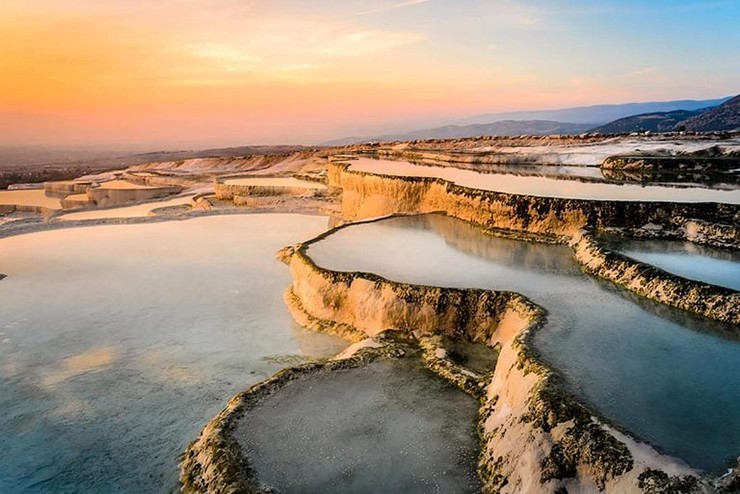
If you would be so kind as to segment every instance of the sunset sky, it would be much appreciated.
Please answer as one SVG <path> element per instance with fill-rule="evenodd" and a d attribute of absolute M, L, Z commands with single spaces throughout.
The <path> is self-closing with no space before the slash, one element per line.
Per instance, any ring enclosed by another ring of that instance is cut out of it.
<path fill-rule="evenodd" d="M 640 101 L 716 98 L 740 93 L 740 1 L 658 0 L 645 1 L 469 0 L 3 0 L 0 4 L 0 144 L 127 144 L 139 146 L 219 146 L 264 143 L 311 143 L 351 135 L 367 135 L 443 124 L 479 113 Z"/>

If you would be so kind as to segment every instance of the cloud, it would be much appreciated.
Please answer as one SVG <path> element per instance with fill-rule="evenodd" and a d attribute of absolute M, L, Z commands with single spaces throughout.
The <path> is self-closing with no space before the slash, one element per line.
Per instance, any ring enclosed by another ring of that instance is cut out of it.
<path fill-rule="evenodd" d="M 344 22 L 333 22 L 313 20 L 266 20 L 249 24 L 239 31 L 224 31 L 203 36 L 199 41 L 191 37 L 182 50 L 182 55 L 193 59 L 192 67 L 201 67 L 199 74 L 211 73 L 207 79 L 218 78 L 218 74 L 251 73 L 269 76 L 281 76 L 279 74 L 338 69 L 341 62 L 345 68 L 346 61 L 338 59 L 351 59 L 360 64 L 360 59 L 386 52 L 398 47 L 423 41 L 426 37 L 418 33 L 367 28 Z"/>
<path fill-rule="evenodd" d="M 300 72 L 305 71 L 316 70 L 322 68 L 322 65 L 316 64 L 305 64 L 307 63 L 302 64 L 290 64 L 279 66 L 278 69 L 283 72 Z"/>
<path fill-rule="evenodd" d="M 645 67 L 643 68 L 637 69 L 628 74 L 630 76 L 636 76 L 653 75 L 658 73 L 660 70 L 656 67 Z"/>
<path fill-rule="evenodd" d="M 517 25 L 522 26 L 535 26 L 541 23 L 541 17 L 533 15 L 519 15 L 521 16 L 516 16 L 513 20 Z"/>
<path fill-rule="evenodd" d="M 320 55 L 336 57 L 366 55 L 391 49 L 403 45 L 420 42 L 426 38 L 422 35 L 414 33 L 397 32 L 393 32 L 378 30 L 368 30 L 364 31 L 356 31 L 343 33 L 332 39 L 324 39 L 319 48 Z"/>
<path fill-rule="evenodd" d="M 252 70 L 258 66 L 262 59 L 238 47 L 226 44 L 214 43 L 198 43 L 190 46 L 186 48 L 193 56 L 211 60 L 219 64 L 222 69 L 231 72 L 238 72 L 248 70 Z"/>
<path fill-rule="evenodd" d="M 390 2 L 378 5 L 377 7 L 362 11 L 355 15 L 360 16 L 374 14 L 398 9 L 422 4 L 428 2 L 428 0 L 405 0 L 398 2 Z"/>

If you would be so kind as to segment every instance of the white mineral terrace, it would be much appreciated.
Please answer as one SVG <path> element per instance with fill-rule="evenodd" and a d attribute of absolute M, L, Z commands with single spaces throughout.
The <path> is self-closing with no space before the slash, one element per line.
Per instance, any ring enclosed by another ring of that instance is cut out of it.
<path fill-rule="evenodd" d="M 65 200 L 72 201 L 85 201 L 89 200 L 89 196 L 85 193 L 81 193 L 79 194 L 72 194 L 65 197 Z"/>
<path fill-rule="evenodd" d="M 58 219 L 63 221 L 86 220 L 117 218 L 132 218 L 149 216 L 153 210 L 158 208 L 185 205 L 191 205 L 193 195 L 179 196 L 168 200 L 144 203 L 132 206 L 121 207 L 109 209 L 102 209 L 74 212 L 61 215 Z"/>
<path fill-rule="evenodd" d="M 608 156 L 646 152 L 660 153 L 667 151 L 671 153 L 692 153 L 715 145 L 727 150 L 740 149 L 740 139 L 735 138 L 712 141 L 698 140 L 694 141 L 677 139 L 665 140 L 658 140 L 646 137 L 616 137 L 599 142 L 560 146 L 552 146 L 504 147 L 484 146 L 473 148 L 473 151 L 484 152 L 490 151 L 508 154 L 518 154 L 525 155 L 530 158 L 539 157 L 541 162 L 566 165 L 600 165 Z"/>
<path fill-rule="evenodd" d="M 222 182 L 227 185 L 252 186 L 277 187 L 306 188 L 304 189 L 326 189 L 325 185 L 320 183 L 297 179 L 293 177 L 242 177 L 238 178 L 234 178 L 226 179 Z"/>
<path fill-rule="evenodd" d="M 384 175 L 439 178 L 465 187 L 506 193 L 550 197 L 595 200 L 638 201 L 681 202 L 713 202 L 733 204 L 740 204 L 740 190 L 719 190 L 698 188 L 636 185 L 583 182 L 542 177 L 479 173 L 475 171 L 446 167 L 417 165 L 406 161 L 380 160 L 368 158 L 358 158 L 350 161 L 350 170 Z"/>
<path fill-rule="evenodd" d="M 122 180 L 114 180 L 110 181 L 104 182 L 99 183 L 101 188 L 112 189 L 146 189 L 157 188 L 133 183 L 128 181 Z"/>

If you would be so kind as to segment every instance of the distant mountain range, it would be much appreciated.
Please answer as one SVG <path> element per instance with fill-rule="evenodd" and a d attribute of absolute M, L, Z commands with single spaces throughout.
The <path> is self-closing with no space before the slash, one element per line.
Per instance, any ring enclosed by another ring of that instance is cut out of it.
<path fill-rule="evenodd" d="M 553 110 L 512 112 L 506 113 L 493 113 L 474 116 L 454 123 L 461 125 L 492 122 L 503 120 L 548 120 L 562 122 L 592 124 L 592 127 L 610 122 L 624 117 L 641 114 L 682 110 L 692 111 L 719 105 L 730 99 L 730 97 L 706 100 L 678 100 L 658 102 L 650 102 L 598 105 Z"/>
<path fill-rule="evenodd" d="M 667 112 L 648 113 L 626 117 L 592 129 L 593 132 L 610 133 L 641 132 L 645 131 L 662 132 L 687 130 L 688 131 L 727 131 L 740 129 L 740 95 L 717 106 L 692 111 L 682 110 Z"/>
<path fill-rule="evenodd" d="M 678 124 L 689 131 L 719 131 L 740 130 L 740 94 L 716 107 L 692 117 Z"/>
<path fill-rule="evenodd" d="M 529 120 L 523 121 L 506 120 L 485 124 L 476 124 L 463 126 L 451 125 L 430 129 L 426 129 L 404 133 L 383 135 L 371 138 L 355 137 L 350 137 L 327 142 L 323 145 L 345 145 L 371 141 L 409 141 L 419 139 L 450 139 L 486 135 L 502 136 L 509 135 L 524 135 L 575 134 L 584 132 L 593 127 L 593 124 L 584 124 L 539 120 Z"/>
<path fill-rule="evenodd" d="M 671 119 L 676 119 L 676 123 L 699 113 L 692 113 L 725 103 L 730 97 L 707 100 L 681 100 L 657 102 L 600 105 L 553 110 L 531 111 L 484 114 L 461 120 L 452 125 L 401 133 L 362 137 L 356 136 L 324 142 L 323 145 L 344 145 L 370 141 L 403 141 L 420 139 L 472 137 L 482 135 L 522 135 L 577 134 L 614 123 L 613 121 L 629 117 L 662 114 L 666 116 L 645 118 L 643 123 L 639 118 L 637 124 L 655 124 L 656 129 L 648 128 L 643 130 L 657 130 L 658 126 L 668 126 Z M 634 132 L 629 123 L 619 124 L 626 129 L 613 132 Z"/>
<path fill-rule="evenodd" d="M 668 132 L 674 130 L 682 122 L 690 118 L 701 114 L 709 110 L 707 109 L 703 109 L 693 111 L 683 110 L 679 110 L 668 112 L 662 112 L 648 113 L 626 117 L 622 118 L 601 126 L 592 129 L 593 132 L 606 133 L 624 133 L 649 131 L 654 132 Z"/>

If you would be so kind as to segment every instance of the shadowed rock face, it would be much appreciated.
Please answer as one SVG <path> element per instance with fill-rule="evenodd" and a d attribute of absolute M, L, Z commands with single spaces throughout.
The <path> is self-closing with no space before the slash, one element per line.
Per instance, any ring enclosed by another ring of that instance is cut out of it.
<path fill-rule="evenodd" d="M 717 156 L 701 156 L 687 155 L 665 156 L 646 156 L 636 155 L 634 156 L 613 156 L 606 159 L 601 165 L 602 169 L 631 171 L 636 170 L 641 170 L 657 172 L 696 172 L 714 173 L 729 172 L 740 167 L 740 156 L 729 157 L 721 155 Z"/>
<path fill-rule="evenodd" d="M 332 163 L 330 167 L 330 183 L 343 187 L 342 214 L 348 221 L 391 214 L 444 211 L 449 215 L 488 228 L 498 228 L 568 237 L 575 236 L 580 229 L 640 228 L 649 223 L 674 228 L 673 219 L 679 217 L 734 224 L 740 215 L 740 208 L 734 204 L 612 201 L 600 201 L 530 196 L 472 189 L 456 185 L 440 179 L 381 175 L 349 170 L 347 164 Z"/>

